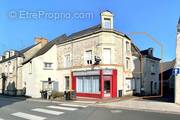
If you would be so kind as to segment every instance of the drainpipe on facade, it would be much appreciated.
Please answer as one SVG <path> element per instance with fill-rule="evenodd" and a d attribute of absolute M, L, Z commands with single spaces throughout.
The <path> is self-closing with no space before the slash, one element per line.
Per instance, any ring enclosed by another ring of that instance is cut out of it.
<path fill-rule="evenodd" d="M 17 96 L 17 91 L 18 91 L 17 87 L 18 77 L 18 56 L 16 59 L 16 94 Z"/>

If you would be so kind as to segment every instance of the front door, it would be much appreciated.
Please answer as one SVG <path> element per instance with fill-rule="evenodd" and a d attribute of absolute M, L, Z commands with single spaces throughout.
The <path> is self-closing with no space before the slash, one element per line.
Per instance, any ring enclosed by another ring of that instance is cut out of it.
<path fill-rule="evenodd" d="M 110 97 L 111 96 L 111 92 L 110 88 L 111 84 L 110 86 L 110 80 L 105 80 L 104 83 L 104 97 Z"/>

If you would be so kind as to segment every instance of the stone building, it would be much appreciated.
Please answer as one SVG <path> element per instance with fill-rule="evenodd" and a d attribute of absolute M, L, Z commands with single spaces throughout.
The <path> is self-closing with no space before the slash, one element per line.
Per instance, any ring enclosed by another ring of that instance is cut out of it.
<path fill-rule="evenodd" d="M 141 51 L 142 58 L 141 63 L 142 61 L 142 78 L 141 93 L 143 92 L 144 95 L 159 95 L 160 93 L 160 86 L 159 82 L 160 83 L 159 79 L 160 69 L 160 59 L 156 57 L 154 57 L 153 52 L 153 48 L 151 48 Z"/>
<path fill-rule="evenodd" d="M 179 53 L 180 49 L 180 17 L 178 22 L 177 29 L 177 34 L 176 49 L 176 63 L 175 68 L 180 68 L 180 51 Z M 180 104 L 180 73 L 178 70 L 178 73 L 175 78 L 175 103 Z"/>
<path fill-rule="evenodd" d="M 4 55 L 0 56 L 0 89 L 0 93 L 10 95 L 21 95 L 25 94 L 25 90 L 22 88 L 25 88 L 26 84 L 26 83 L 23 82 L 22 73 L 22 65 L 23 61 L 25 61 L 29 59 L 29 57 L 33 56 L 39 49 L 43 47 L 45 43 L 40 41 L 40 39 L 36 39 L 36 44 L 26 48 L 19 51 L 12 50 L 8 51 L 6 51 Z"/>
<path fill-rule="evenodd" d="M 139 96 L 146 95 L 159 95 L 160 89 L 159 72 L 160 74 L 160 59 L 156 57 L 153 56 L 153 49 L 151 48 L 141 51 L 132 43 L 132 56 L 134 65 L 133 72 L 133 79 L 135 80 L 134 91 L 134 95 L 141 95 Z"/>

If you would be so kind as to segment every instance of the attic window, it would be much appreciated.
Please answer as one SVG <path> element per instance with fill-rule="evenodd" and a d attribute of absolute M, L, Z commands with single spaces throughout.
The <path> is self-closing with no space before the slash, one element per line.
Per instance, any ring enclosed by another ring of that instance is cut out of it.
<path fill-rule="evenodd" d="M 111 28 L 111 19 L 109 18 L 104 18 L 104 28 L 109 29 Z"/>

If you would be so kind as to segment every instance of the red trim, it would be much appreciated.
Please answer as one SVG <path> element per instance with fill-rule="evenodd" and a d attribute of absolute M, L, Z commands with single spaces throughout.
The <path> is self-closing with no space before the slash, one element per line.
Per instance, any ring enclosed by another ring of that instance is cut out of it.
<path fill-rule="evenodd" d="M 72 90 L 75 90 L 76 92 L 76 76 L 73 76 L 73 72 L 71 72 L 72 84 Z"/>
<path fill-rule="evenodd" d="M 103 78 L 103 83 L 106 81 L 110 81 L 110 96 L 106 96 L 108 97 L 112 97 L 112 91 L 113 93 L 112 88 L 112 75 L 104 75 Z M 104 95 L 104 90 L 103 93 Z M 103 87 L 104 89 L 104 86 Z"/>
<path fill-rule="evenodd" d="M 76 93 L 77 96 L 87 97 L 98 98 L 102 98 L 101 95 L 102 94 L 89 93 Z"/>
<path fill-rule="evenodd" d="M 104 80 L 108 79 L 109 81 L 110 79 L 111 90 L 110 88 L 111 97 L 113 98 L 117 97 L 117 70 L 113 70 L 112 73 L 113 74 L 109 76 L 105 76 L 104 77 L 103 72 L 104 71 L 100 70 L 100 87 L 101 89 L 100 94 L 88 93 L 76 93 L 77 96 L 88 97 L 99 98 L 103 98 L 104 96 Z M 75 90 L 76 92 L 76 76 L 73 76 L 73 72 L 71 72 L 72 82 L 72 90 Z"/>
<path fill-rule="evenodd" d="M 117 96 L 117 70 L 113 70 L 112 81 L 112 98 L 118 97 Z"/>
<path fill-rule="evenodd" d="M 104 83 L 103 76 L 103 72 L 104 71 L 100 70 L 100 81 L 101 87 L 100 85 L 101 89 L 101 96 L 103 99 L 104 95 Z"/>

